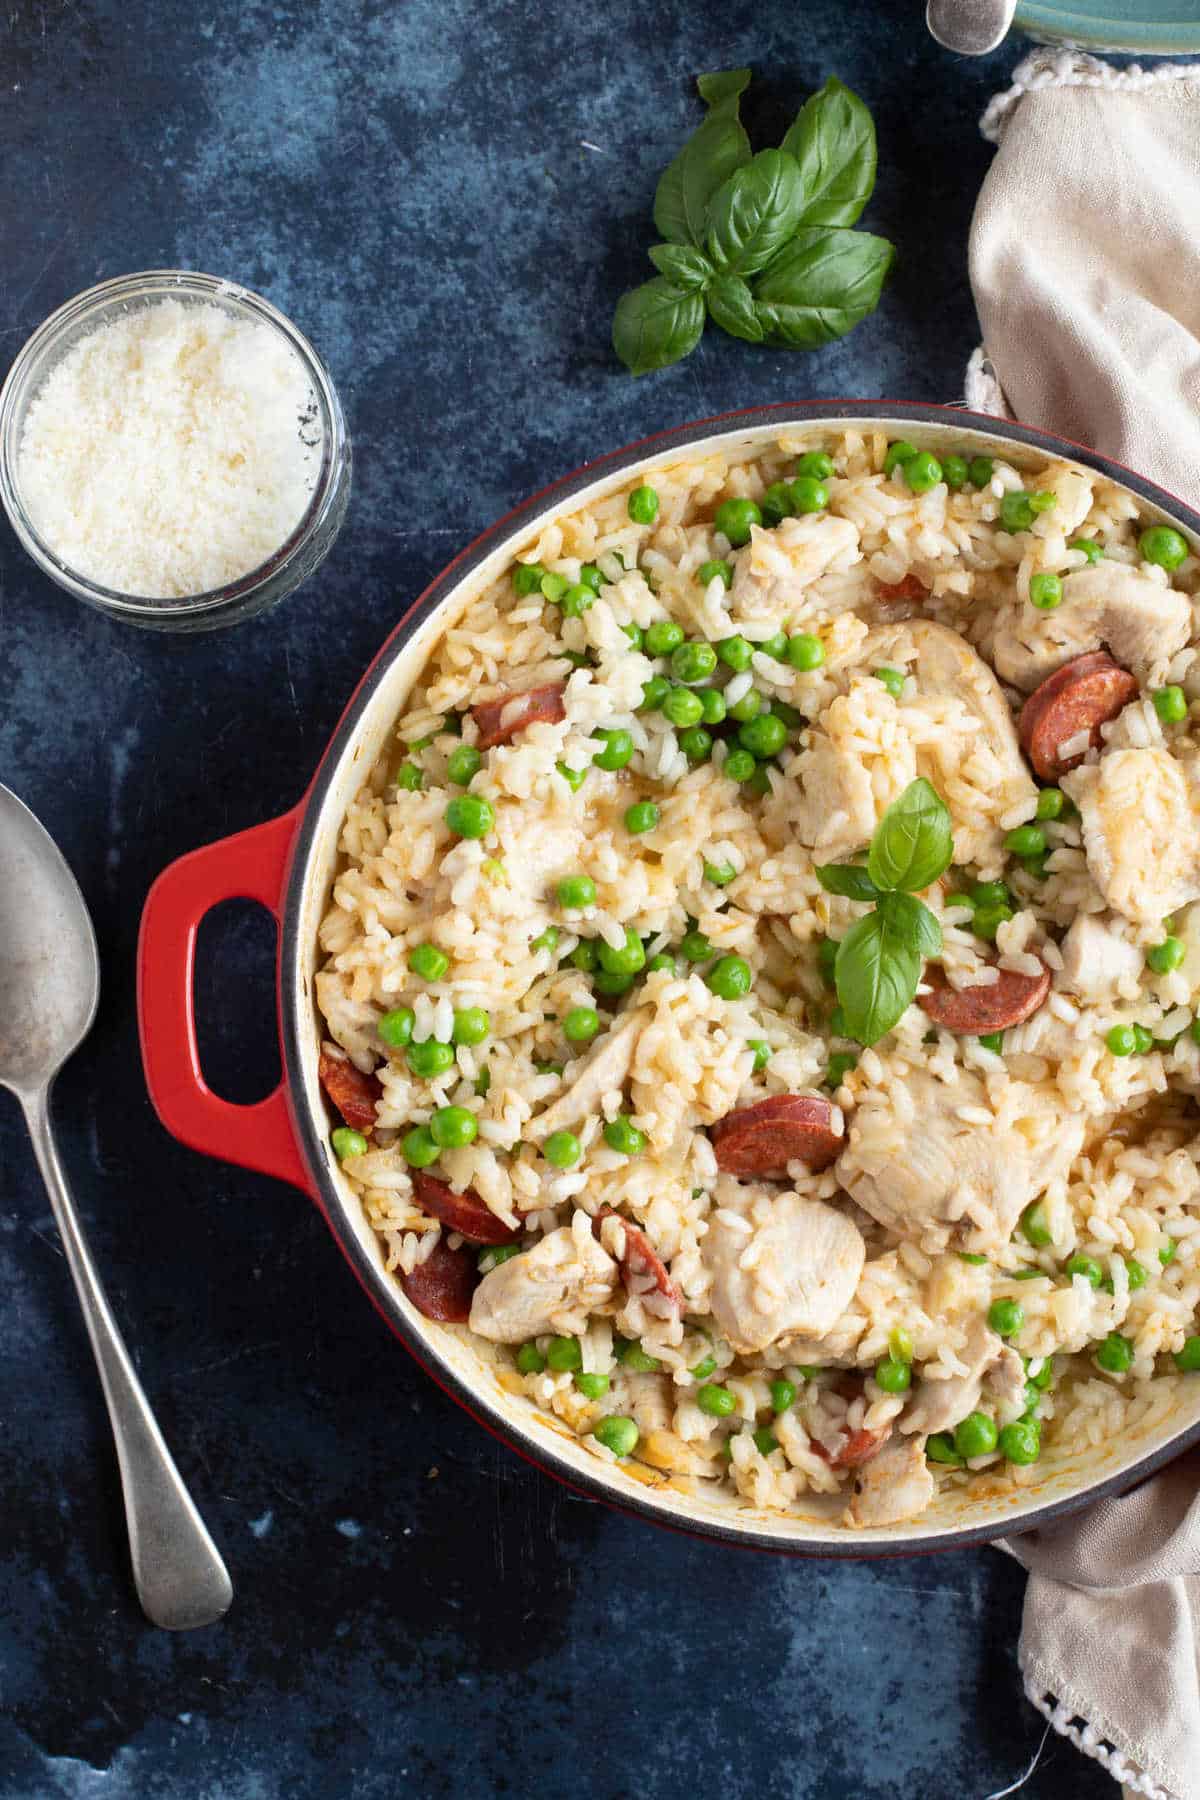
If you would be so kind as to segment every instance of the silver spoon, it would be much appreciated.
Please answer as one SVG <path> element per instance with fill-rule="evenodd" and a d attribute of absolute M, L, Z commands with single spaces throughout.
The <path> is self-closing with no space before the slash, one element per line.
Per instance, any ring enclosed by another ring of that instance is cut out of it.
<path fill-rule="evenodd" d="M 926 21 L 931 35 L 947 49 L 965 55 L 982 55 L 994 50 L 1004 39 L 1013 23 L 1017 0 L 927 0 Z"/>
<path fill-rule="evenodd" d="M 182 1630 L 213 1623 L 229 1608 L 233 1592 L 229 1574 L 181 1479 L 141 1387 L 98 1278 L 68 1190 L 52 1136 L 48 1096 L 55 1076 L 89 1031 L 99 999 L 99 960 L 93 927 L 80 891 L 61 853 L 33 814 L 5 787 L 0 784 L 0 1085 L 8 1087 L 21 1103 L 79 1297 L 104 1390 L 120 1465 L 135 1582 L 143 1609 L 156 1626 Z"/>

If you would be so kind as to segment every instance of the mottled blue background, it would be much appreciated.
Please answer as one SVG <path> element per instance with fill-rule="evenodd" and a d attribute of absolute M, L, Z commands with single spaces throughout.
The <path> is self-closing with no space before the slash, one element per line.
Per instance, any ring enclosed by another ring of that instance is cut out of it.
<path fill-rule="evenodd" d="M 0 775 L 42 815 L 70 857 L 95 915 L 106 981 L 98 1026 L 57 1092 L 65 1157 L 112 1296 L 165 1429 L 233 1568 L 238 1598 L 223 1625 L 177 1638 L 148 1629 L 133 1602 L 108 1428 L 63 1261 L 13 1104 L 0 1100 L 0 1527 L 0 1792 L 5 1800 L 371 1800 L 383 1796 L 716 1795 L 735 1800 L 980 1800 L 1020 1774 L 1042 1732 L 1021 1695 L 1014 1653 L 1023 1577 L 993 1551 L 854 1566 L 789 1562 L 672 1537 L 569 1496 L 490 1441 L 415 1369 L 361 1296 L 314 1212 L 296 1192 L 196 1157 L 165 1138 L 138 1073 L 132 964 L 139 908 L 154 873 L 184 850 L 282 810 L 297 798 L 356 679 L 410 596 L 480 527 L 556 474 L 652 429 L 747 403 L 826 394 L 953 399 L 976 332 L 964 266 L 967 219 L 988 155 L 975 120 L 1014 56 L 960 64 L 925 38 L 916 4 L 647 0 L 283 4 L 11 0 L 0 16 L 5 225 L 0 319 L 7 359 L 48 311 L 92 281 L 145 266 L 197 267 L 258 287 L 308 331 L 333 368 L 355 438 L 356 489 L 341 542 L 312 585 L 266 619 L 205 640 L 144 635 L 83 610 L 39 576 L 0 533 Z M 697 118 L 694 73 L 746 62 L 759 72 L 746 112 L 758 143 L 775 141 L 804 94 L 834 70 L 867 97 L 878 123 L 883 163 L 867 224 L 897 240 L 901 256 L 880 312 L 843 344 L 804 358 L 754 349 L 713 332 L 681 367 L 635 384 L 613 361 L 607 338 L 615 296 L 645 275 L 654 180 Z M 214 1085 L 237 1100 L 262 1094 L 275 1078 L 269 932 L 264 916 L 235 906 L 206 926 L 201 959 L 205 1052 Z M 1026 1794 L 1068 1800 L 1114 1791 L 1095 1767 L 1054 1740 Z"/>

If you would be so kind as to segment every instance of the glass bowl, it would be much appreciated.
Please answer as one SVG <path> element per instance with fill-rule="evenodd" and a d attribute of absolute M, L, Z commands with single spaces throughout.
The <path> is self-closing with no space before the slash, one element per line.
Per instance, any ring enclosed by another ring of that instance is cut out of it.
<path fill-rule="evenodd" d="M 157 269 L 118 277 L 88 289 L 56 310 L 23 345 L 0 390 L 0 500 L 24 549 L 53 581 L 77 598 L 114 617 L 151 629 L 197 632 L 237 622 L 269 608 L 305 581 L 329 553 L 345 516 L 351 484 L 351 447 L 341 406 L 329 373 L 310 343 L 287 318 L 262 297 L 234 283 L 196 272 Z M 298 360 L 315 400 L 322 460 L 308 505 L 288 538 L 268 560 L 225 586 L 194 595 L 159 599 L 128 595 L 100 585 L 67 565 L 36 532 L 23 503 L 19 475 L 19 451 L 27 409 L 58 362 L 83 338 L 114 317 L 171 297 L 187 304 L 213 304 L 232 317 L 267 325 Z"/>

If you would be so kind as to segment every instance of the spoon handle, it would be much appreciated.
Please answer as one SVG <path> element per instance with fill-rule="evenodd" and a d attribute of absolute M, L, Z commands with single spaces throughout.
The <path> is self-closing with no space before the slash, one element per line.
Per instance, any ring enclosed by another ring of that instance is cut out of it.
<path fill-rule="evenodd" d="M 225 1613 L 234 1595 L 229 1574 L 178 1472 L 142 1388 L 101 1285 L 69 1193 L 53 1139 L 46 1090 L 24 1100 L 25 1113 L 39 1167 L 45 1181 L 98 1366 L 116 1444 L 124 1496 L 134 1578 L 141 1605 L 153 1624 L 178 1631 L 213 1623 Z"/>

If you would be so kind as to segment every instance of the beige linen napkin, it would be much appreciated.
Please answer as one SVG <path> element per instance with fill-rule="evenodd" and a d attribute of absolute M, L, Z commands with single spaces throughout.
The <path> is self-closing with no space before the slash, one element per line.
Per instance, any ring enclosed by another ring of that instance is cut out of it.
<path fill-rule="evenodd" d="M 1057 431 L 1145 473 L 1195 506 L 1200 504 L 1200 66 L 1117 71 L 1090 57 L 1063 51 L 1035 53 L 1018 67 L 1012 89 L 991 103 L 982 130 L 1000 148 L 979 196 L 971 233 L 970 271 L 985 341 L 968 374 L 967 403 Z M 1162 1800 L 1200 1800 L 1200 1452 L 1193 1452 L 1125 1498 L 1098 1503 L 1078 1517 L 1003 1545 L 1030 1570 L 1019 1653 L 1027 1693 L 1052 1724 L 1136 1793 Z"/>

